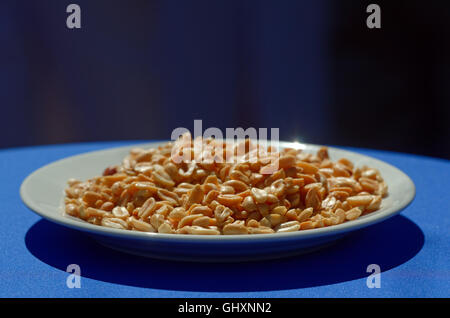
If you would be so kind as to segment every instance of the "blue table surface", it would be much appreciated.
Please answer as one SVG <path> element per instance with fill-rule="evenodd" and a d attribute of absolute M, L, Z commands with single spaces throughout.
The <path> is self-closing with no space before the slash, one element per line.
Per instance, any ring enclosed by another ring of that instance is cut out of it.
<path fill-rule="evenodd" d="M 296 297 L 450 297 L 450 248 L 449 239 L 450 219 L 449 215 L 450 167 L 449 161 L 407 154 L 361 149 L 352 150 L 383 160 L 399 168 L 409 175 L 415 183 L 417 192 L 414 201 L 401 214 L 383 222 L 353 233 L 331 247 L 306 255 L 269 261 L 228 264 L 210 264 L 161 261 L 120 253 L 101 246 L 80 232 L 62 227 L 45 220 L 30 211 L 22 202 L 19 195 L 19 187 L 26 176 L 36 169 L 55 160 L 80 153 L 133 143 L 124 141 L 43 146 L 0 150 L 1 183 L 0 199 L 2 218 L 0 236 L 0 297 L 177 297 L 181 298 L 200 297 Z M 81 271 L 80 288 L 68 288 L 66 283 L 70 273 L 66 272 L 68 264 L 79 264 Z M 367 266 L 371 264 L 377 264 L 381 267 L 380 288 L 367 288 L 368 275 Z"/>

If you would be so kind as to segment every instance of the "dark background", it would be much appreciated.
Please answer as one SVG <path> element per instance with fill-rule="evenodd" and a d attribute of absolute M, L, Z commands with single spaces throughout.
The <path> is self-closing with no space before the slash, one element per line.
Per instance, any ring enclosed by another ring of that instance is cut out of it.
<path fill-rule="evenodd" d="M 129 139 L 169 139 L 173 129 L 180 126 L 193 129 L 193 119 L 203 119 L 203 127 L 280 128 L 280 139 L 323 144 L 383 149 L 450 158 L 450 51 L 450 1 L 391 1 L 279 0 L 199 0 L 109 1 L 57 0 L 22 1 L 2 0 L 0 4 L 0 103 L 1 107 L 0 148 L 7 147 L 72 142 Z M 68 29 L 66 8 L 71 2 L 81 6 L 81 29 Z M 371 2 L 381 6 L 381 29 L 368 29 L 366 8 Z"/>

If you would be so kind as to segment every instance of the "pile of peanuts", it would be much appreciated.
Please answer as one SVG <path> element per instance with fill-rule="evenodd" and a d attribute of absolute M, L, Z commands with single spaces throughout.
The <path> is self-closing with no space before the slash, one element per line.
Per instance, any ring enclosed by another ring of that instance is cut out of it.
<path fill-rule="evenodd" d="M 378 170 L 364 166 L 357 169 L 349 160 L 343 158 L 335 162 L 331 161 L 326 147 L 320 148 L 315 155 L 297 149 L 287 148 L 277 151 L 268 146 L 258 160 L 244 160 L 252 153 L 262 148 L 246 139 L 232 149 L 244 149 L 244 155 L 233 162 L 208 161 L 195 159 L 188 162 L 173 159 L 173 142 L 151 149 L 133 148 L 120 165 L 107 167 L 102 175 L 86 181 L 69 180 L 65 200 L 65 210 L 67 214 L 97 225 L 121 229 L 160 233 L 209 235 L 264 234 L 299 231 L 335 225 L 352 220 L 379 209 L 383 197 L 387 196 L 387 187 Z M 226 142 L 219 143 L 215 139 L 203 139 L 201 143 L 216 146 L 214 156 L 225 156 Z M 192 151 L 194 145 L 194 141 L 183 145 L 182 152 Z M 270 174 L 265 171 L 272 167 L 277 167 Z M 224 149 L 223 154 L 216 149 Z"/>

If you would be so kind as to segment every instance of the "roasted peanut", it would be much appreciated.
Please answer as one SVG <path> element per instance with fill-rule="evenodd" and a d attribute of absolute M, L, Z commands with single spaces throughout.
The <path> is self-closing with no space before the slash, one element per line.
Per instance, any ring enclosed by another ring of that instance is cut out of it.
<path fill-rule="evenodd" d="M 364 166 L 355 168 L 352 162 L 343 157 L 336 162 L 331 161 L 326 147 L 322 147 L 314 154 L 291 148 L 279 150 L 272 146 L 266 148 L 246 140 L 235 147 L 228 147 L 228 143 L 211 138 L 194 140 L 186 135 L 178 141 L 162 145 L 155 149 L 133 148 L 121 164 L 105 169 L 104 174 L 86 181 L 69 180 L 65 201 L 65 213 L 96 225 L 120 229 L 173 234 L 221 235 L 282 233 L 331 226 L 354 220 L 363 215 L 380 209 L 383 199 L 388 193 L 388 186 L 377 169 Z M 195 152 L 200 144 L 203 148 L 202 153 Z"/>

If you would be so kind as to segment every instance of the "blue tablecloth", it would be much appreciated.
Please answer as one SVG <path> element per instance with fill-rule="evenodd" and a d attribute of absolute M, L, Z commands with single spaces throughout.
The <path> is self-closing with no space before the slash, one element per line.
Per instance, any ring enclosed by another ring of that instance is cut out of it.
<path fill-rule="evenodd" d="M 450 167 L 449 161 L 406 154 L 360 149 L 351 149 L 385 161 L 398 167 L 410 176 L 416 185 L 417 193 L 414 202 L 399 215 L 381 223 L 354 233 L 333 246 L 311 254 L 279 260 L 232 264 L 204 264 L 161 261 L 124 254 L 101 246 L 83 234 L 54 224 L 41 218 L 26 208 L 19 197 L 19 186 L 27 175 L 41 166 L 58 159 L 84 152 L 128 144 L 131 142 L 105 142 L 8 149 L 0 151 L 1 182 L 0 201 L 2 218 L 0 233 L 0 297 L 226 297 L 446 297 L 450 297 L 450 219 L 449 215 Z M 69 275 L 66 271 L 68 264 L 78 264 L 81 269 L 81 288 L 68 288 L 66 282 Z M 368 271 L 367 266 L 371 264 L 377 264 L 381 267 L 380 288 L 367 288 Z"/>

